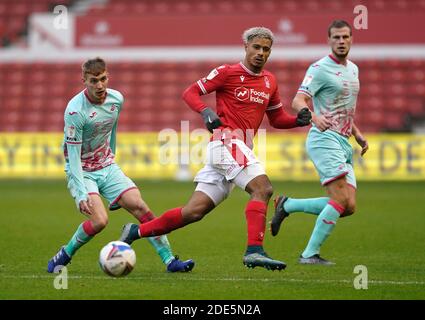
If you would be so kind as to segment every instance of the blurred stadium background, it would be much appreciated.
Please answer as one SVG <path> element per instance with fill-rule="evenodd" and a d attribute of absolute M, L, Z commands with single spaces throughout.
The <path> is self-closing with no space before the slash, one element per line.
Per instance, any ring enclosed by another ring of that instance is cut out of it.
<path fill-rule="evenodd" d="M 203 127 L 201 118 L 182 103 L 181 94 L 185 87 L 208 73 L 215 65 L 240 61 L 244 54 L 240 33 L 246 28 L 255 25 L 267 25 L 275 34 L 277 39 L 267 67 L 277 75 L 284 104 L 289 106 L 309 64 L 329 52 L 326 42 L 327 26 L 331 20 L 340 17 L 354 24 L 354 19 L 367 8 L 367 29 L 354 29 L 354 43 L 350 57 L 360 68 L 361 88 L 355 122 L 368 135 L 373 147 L 365 160 L 358 160 L 359 179 L 425 179 L 425 171 L 425 56 L 425 0 L 376 0 L 358 1 L 316 0 L 296 1 L 292 0 L 238 1 L 219 0 L 215 1 L 127 0 L 59 1 L 1 0 L 0 5 L 0 105 L 2 112 L 0 119 L 0 177 L 19 176 L 62 177 L 61 136 L 53 134 L 63 132 L 63 111 L 69 99 L 82 89 L 80 66 L 85 59 L 99 55 L 108 61 L 111 77 L 110 86 L 123 92 L 126 99 L 125 110 L 120 117 L 119 162 L 132 177 L 174 178 L 179 170 L 177 165 L 157 166 L 159 140 L 143 134 L 169 128 L 181 131 L 181 120 L 190 122 L 190 130 Z M 268 173 L 275 179 L 317 179 L 303 152 L 303 135 L 287 138 L 289 133 L 306 130 L 293 130 L 277 134 L 265 121 L 263 127 L 270 132 L 267 151 Z M 214 106 L 214 94 L 205 100 Z M 198 168 L 198 164 L 190 167 L 192 175 Z M 356 6 L 364 10 L 353 13 Z"/>
<path fill-rule="evenodd" d="M 268 27 L 275 33 L 276 39 L 271 57 L 266 67 L 277 75 L 284 105 L 289 105 L 310 63 L 329 53 L 326 30 L 329 23 L 336 18 L 344 19 L 354 25 L 356 5 L 364 15 L 367 8 L 367 29 L 353 29 L 354 41 L 350 57 L 360 68 L 360 91 L 355 122 L 369 139 L 371 148 L 365 158 L 361 158 L 356 147 L 355 165 L 358 181 L 401 181 L 395 184 L 406 191 L 411 185 L 402 181 L 416 181 L 412 190 L 412 201 L 425 196 L 425 32 L 425 0 L 247 0 L 241 1 L 217 0 L 0 0 L 0 184 L 5 191 L 0 196 L 6 200 L 6 194 L 14 200 L 1 209 L 2 228 L 6 223 L 6 215 L 21 198 L 13 196 L 26 189 L 26 197 L 37 190 L 51 190 L 36 179 L 57 178 L 60 182 L 55 185 L 63 191 L 57 201 L 67 200 L 63 216 L 71 215 L 72 202 L 65 188 L 61 147 L 63 127 L 63 113 L 69 99 L 82 89 L 80 66 L 87 58 L 101 56 L 107 61 L 110 74 L 110 87 L 122 91 L 126 100 L 119 124 L 117 160 L 129 177 L 154 180 L 189 180 L 202 164 L 159 163 L 159 153 L 164 143 L 158 139 L 158 132 L 166 128 L 180 131 L 203 128 L 202 119 L 182 102 L 181 94 L 185 87 L 207 74 L 216 65 L 240 61 L 245 56 L 240 35 L 248 27 L 260 25 Z M 302 184 L 298 190 L 321 190 L 314 170 L 304 151 L 305 128 L 282 132 L 272 129 L 265 120 L 262 127 L 267 130 L 266 167 L 269 176 L 282 189 L 281 181 L 313 181 L 315 186 Z M 405 202 L 399 209 L 418 213 L 416 228 L 424 226 L 423 205 Z M 60 232 L 52 245 L 43 252 L 43 260 L 52 255 L 64 237 Z M 182 139 L 170 152 L 177 157 L 188 150 Z M 393 193 L 385 194 L 388 184 L 382 183 L 383 200 L 397 198 L 397 188 L 391 189 Z M 417 286 L 423 289 L 424 277 L 423 271 L 416 274 Z M 209 95 L 205 101 L 214 107 L 214 95 Z M 22 189 L 21 180 L 35 179 Z M 74 227 L 72 223 L 65 232 L 68 238 Z M 160 193 L 162 188 L 155 184 L 148 185 Z M 189 144 L 196 142 L 199 137 L 189 136 Z M 12 297 L 21 297 L 18 288 Z M 367 201 L 361 198 L 359 207 Z"/>

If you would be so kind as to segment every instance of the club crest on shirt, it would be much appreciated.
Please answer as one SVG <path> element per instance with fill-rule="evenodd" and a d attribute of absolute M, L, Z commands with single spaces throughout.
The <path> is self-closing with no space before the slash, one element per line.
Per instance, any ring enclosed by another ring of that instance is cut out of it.
<path fill-rule="evenodd" d="M 264 77 L 265 85 L 269 90 L 270 88 L 270 83 L 268 77 L 266 77 L 268 76 Z"/>

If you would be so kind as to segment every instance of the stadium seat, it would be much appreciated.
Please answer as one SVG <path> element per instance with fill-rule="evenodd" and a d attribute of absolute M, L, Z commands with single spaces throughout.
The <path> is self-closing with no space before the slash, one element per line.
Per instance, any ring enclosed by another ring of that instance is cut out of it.
<path fill-rule="evenodd" d="M 422 96 L 422 98 L 410 98 L 406 100 L 406 105 L 405 110 L 409 113 L 414 116 L 421 116 L 425 115 L 425 100 Z"/>
<path fill-rule="evenodd" d="M 404 113 L 392 112 L 387 112 L 384 119 L 385 127 L 386 130 L 395 131 L 400 131 L 404 129 L 405 121 L 405 115 Z"/>
<path fill-rule="evenodd" d="M 222 61 L 186 62 L 118 62 L 109 63 L 111 76 L 110 87 L 121 91 L 125 96 L 125 103 L 120 122 L 119 131 L 144 130 L 159 130 L 163 128 L 180 128 L 180 120 L 189 120 L 192 127 L 204 128 L 201 117 L 183 102 L 181 95 L 188 86 L 209 73 L 211 69 L 223 63 Z M 63 130 L 63 114 L 67 101 L 84 88 L 80 81 L 80 63 L 51 64 L 36 61 L 32 63 L 9 63 L 0 65 L 0 79 L 3 83 L 0 87 L 0 99 L 4 102 L 2 106 L 11 120 L 9 125 L 1 127 L 2 131 L 33 130 Z M 389 125 L 402 126 L 404 115 L 425 116 L 425 61 L 416 59 L 409 61 L 362 60 L 359 65 L 367 70 L 361 73 L 361 88 L 357 106 L 356 118 L 365 130 L 376 132 L 387 130 Z M 310 62 L 304 60 L 286 61 L 275 60 L 270 63 L 270 68 L 276 75 L 283 104 L 290 111 L 289 107 Z M 41 121 L 39 115 L 29 118 L 24 114 L 28 112 L 33 115 L 44 111 L 48 113 L 49 121 L 56 121 L 55 125 L 48 127 L 36 121 Z M 215 106 L 215 94 L 201 96 L 206 105 Z M 261 126 L 275 132 L 265 119 Z M 387 112 L 392 112 L 390 121 L 382 118 Z M 384 67 L 391 64 L 391 70 Z M 33 85 L 27 86 L 29 80 Z"/>

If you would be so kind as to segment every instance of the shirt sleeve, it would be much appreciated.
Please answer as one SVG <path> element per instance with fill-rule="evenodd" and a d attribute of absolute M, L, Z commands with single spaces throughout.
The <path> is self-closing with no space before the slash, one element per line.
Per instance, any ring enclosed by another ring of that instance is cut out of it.
<path fill-rule="evenodd" d="M 266 111 L 266 114 L 272 127 L 282 129 L 287 129 L 294 128 L 298 126 L 296 122 L 297 118 L 297 116 L 291 115 L 285 111 L 282 107 L 280 107 L 275 109 L 269 110 Z"/>
<path fill-rule="evenodd" d="M 199 113 L 205 109 L 206 107 L 205 103 L 204 103 L 200 97 L 203 93 L 200 88 L 196 83 L 194 83 L 186 89 L 182 94 L 182 98 L 191 109 Z"/>
<path fill-rule="evenodd" d="M 298 93 L 302 93 L 310 97 L 310 98 L 314 96 L 323 86 L 324 85 L 322 67 L 318 64 L 312 64 L 307 71 L 302 83 L 301 84 L 298 90 Z"/>
<path fill-rule="evenodd" d="M 197 84 L 201 90 L 204 95 L 215 91 L 219 89 L 225 84 L 228 74 L 229 66 L 227 65 L 223 65 L 213 69 L 207 76 L 197 81 Z"/>
<path fill-rule="evenodd" d="M 118 118 L 114 125 L 111 132 L 110 143 L 110 147 L 112 151 L 113 154 L 116 155 L 116 134 L 118 123 Z"/>
<path fill-rule="evenodd" d="M 121 102 L 120 106 L 118 110 L 118 115 L 115 123 L 112 129 L 110 139 L 110 147 L 112 151 L 113 154 L 116 155 L 116 137 L 118 122 L 120 113 L 123 107 L 124 102 L 124 98 L 121 94 Z"/>
<path fill-rule="evenodd" d="M 268 107 L 267 107 L 266 111 L 269 111 L 277 109 L 281 107 L 282 107 L 279 90 L 277 85 L 275 85 L 275 89 L 270 98 Z"/>
<path fill-rule="evenodd" d="M 79 112 L 71 111 L 71 112 L 67 110 L 64 117 L 65 123 L 65 142 L 67 147 L 69 167 L 69 174 L 75 183 L 76 190 L 76 199 L 78 204 L 83 200 L 88 200 L 88 193 L 84 183 L 84 181 L 81 160 L 81 153 L 83 130 L 83 119 Z"/>

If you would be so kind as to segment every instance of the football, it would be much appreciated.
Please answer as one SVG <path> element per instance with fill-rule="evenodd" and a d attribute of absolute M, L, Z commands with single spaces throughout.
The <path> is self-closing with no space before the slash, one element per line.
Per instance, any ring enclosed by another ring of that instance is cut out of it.
<path fill-rule="evenodd" d="M 130 273 L 133 269 L 136 263 L 136 255 L 134 250 L 126 243 L 119 241 L 112 241 L 103 247 L 100 252 L 99 261 L 100 266 L 103 271 L 108 275 L 114 277 L 121 277 L 126 275 Z"/>

